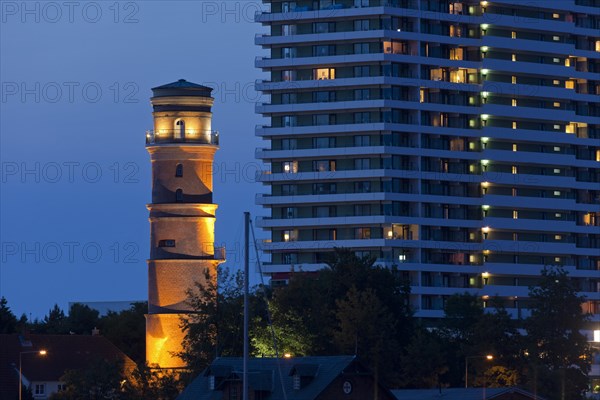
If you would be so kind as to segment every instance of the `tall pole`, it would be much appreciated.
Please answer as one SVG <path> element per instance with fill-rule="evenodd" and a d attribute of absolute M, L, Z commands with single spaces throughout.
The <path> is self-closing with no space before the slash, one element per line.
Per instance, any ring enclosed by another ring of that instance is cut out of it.
<path fill-rule="evenodd" d="M 243 382 L 242 380 L 243 388 L 243 400 L 248 400 L 248 368 L 249 346 L 249 334 L 248 330 L 249 320 L 249 244 L 249 236 L 250 212 L 244 212 L 244 241 L 245 239 L 244 248 L 245 252 L 244 259 L 244 306 L 243 347 Z"/>
<path fill-rule="evenodd" d="M 22 354 L 24 353 L 20 352 L 19 355 L 19 400 L 22 400 Z"/>
<path fill-rule="evenodd" d="M 468 388 L 468 361 L 469 357 L 466 357 L 465 360 L 465 389 Z"/>

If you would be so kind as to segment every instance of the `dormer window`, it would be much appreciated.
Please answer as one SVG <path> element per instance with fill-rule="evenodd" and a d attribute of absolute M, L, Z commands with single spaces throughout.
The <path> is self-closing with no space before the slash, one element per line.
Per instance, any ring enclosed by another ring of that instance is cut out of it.
<path fill-rule="evenodd" d="M 183 177 L 183 165 L 181 164 L 177 164 L 176 169 L 175 177 Z"/>

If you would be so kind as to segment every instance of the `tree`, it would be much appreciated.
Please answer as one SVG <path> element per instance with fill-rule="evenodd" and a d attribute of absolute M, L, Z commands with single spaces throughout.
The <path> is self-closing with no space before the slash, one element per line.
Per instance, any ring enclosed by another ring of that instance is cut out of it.
<path fill-rule="evenodd" d="M 401 346 L 397 336 L 397 323 L 392 312 L 378 297 L 373 287 L 360 291 L 353 285 L 348 291 L 343 299 L 336 300 L 336 324 L 333 337 L 335 345 L 338 351 L 344 354 L 355 354 L 367 365 L 371 368 L 377 377 L 389 383 L 400 381 L 397 368 L 391 368 L 395 363 Z"/>
<path fill-rule="evenodd" d="M 99 359 L 91 362 L 87 369 L 77 370 L 69 370 L 64 373 L 60 380 L 66 385 L 66 389 L 57 393 L 52 396 L 52 400 L 77 400 L 85 398 L 91 400 L 119 399 L 122 383 L 124 379 L 123 367 L 121 363 Z"/>
<path fill-rule="evenodd" d="M 15 333 L 17 328 L 18 321 L 16 317 L 8 306 L 7 301 L 5 297 L 0 297 L 0 333 L 5 334 Z"/>
<path fill-rule="evenodd" d="M 412 388 L 433 388 L 442 386 L 442 377 L 448 370 L 446 349 L 445 349 L 442 338 L 433 331 L 431 332 L 423 328 L 418 328 L 406 347 L 401 359 L 402 365 L 402 386 Z"/>
<path fill-rule="evenodd" d="M 86 305 L 75 303 L 70 308 L 67 320 L 67 325 L 69 332 L 77 334 L 91 334 L 92 330 L 98 326 L 99 320 L 99 313 L 97 310 L 93 310 Z"/>
<path fill-rule="evenodd" d="M 177 374 L 169 371 L 152 369 L 144 365 L 134 369 L 121 386 L 121 398 L 134 400 L 141 399 L 166 400 L 175 399 L 183 389 L 183 381 L 179 379 Z"/>
<path fill-rule="evenodd" d="M 210 276 L 210 272 L 206 269 L 205 273 L 204 282 L 196 282 L 194 287 L 188 290 L 188 303 L 193 311 L 193 313 L 183 318 L 181 322 L 181 328 L 185 333 L 185 337 L 183 343 L 183 351 L 177 354 L 185 363 L 194 375 L 204 370 L 216 356 L 217 342 L 218 309 L 217 304 L 217 281 Z"/>
<path fill-rule="evenodd" d="M 361 358 L 373 371 L 381 373 L 382 380 L 395 387 L 399 381 L 399 353 L 403 344 L 408 341 L 413 328 L 412 314 L 409 303 L 409 285 L 396 268 L 385 268 L 374 265 L 374 259 L 356 257 L 354 253 L 345 249 L 336 249 L 327 267 L 317 274 L 300 272 L 293 272 L 288 287 L 275 290 L 271 300 L 275 330 L 296 333 L 292 340 L 300 349 L 300 356 L 307 348 L 310 355 L 326 355 L 358 352 Z M 313 335 L 302 335 L 306 331 Z M 265 347 L 270 343 L 264 340 Z"/>
<path fill-rule="evenodd" d="M 122 362 L 116 361 L 110 361 L 98 359 L 91 362 L 86 368 L 66 371 L 60 380 L 66 385 L 66 389 L 55 394 L 50 399 L 55 400 L 103 400 L 107 399 L 122 400 L 137 400 L 142 399 L 165 400 L 175 399 L 183 388 L 176 373 L 162 370 L 158 371 L 145 366 L 137 367 L 132 370 L 124 370 Z"/>
<path fill-rule="evenodd" d="M 445 317 L 442 322 L 442 326 L 445 333 L 451 340 L 463 345 L 473 342 L 475 332 L 475 328 L 478 321 L 480 321 L 484 314 L 483 304 L 478 296 L 466 292 L 462 294 L 455 294 L 447 298 L 444 308 Z"/>
<path fill-rule="evenodd" d="M 581 332 L 585 327 L 589 316 L 582 313 L 582 304 L 585 299 L 578 295 L 576 285 L 561 266 L 545 267 L 542 271 L 539 285 L 530 288 L 529 294 L 531 301 L 531 315 L 526 321 L 528 352 L 532 371 L 534 388 L 551 399 L 571 400 L 582 399 L 586 390 L 591 362 L 591 350 L 585 336 Z"/>
<path fill-rule="evenodd" d="M 39 333 L 54 334 L 69 334 L 68 321 L 62 309 L 61 309 L 56 303 L 53 308 L 50 310 L 48 315 L 44 317 L 41 328 L 42 331 Z"/>
<path fill-rule="evenodd" d="M 100 333 L 131 358 L 138 364 L 143 364 L 145 360 L 145 314 L 147 314 L 147 304 L 142 302 L 137 303 L 133 303 L 130 309 L 122 311 L 118 313 L 110 312 L 98 321 L 98 326 Z"/>
<path fill-rule="evenodd" d="M 287 353 L 296 356 L 305 356 L 312 353 L 312 349 L 311 344 L 314 342 L 316 334 L 308 330 L 302 323 L 302 316 L 296 314 L 296 310 L 281 310 L 280 305 L 276 302 L 270 302 L 269 307 L 272 323 L 272 327 L 268 325 L 266 319 L 262 316 L 255 317 L 253 323 L 253 329 L 250 341 L 252 349 L 252 355 L 256 357 L 271 357 L 280 356 Z"/>

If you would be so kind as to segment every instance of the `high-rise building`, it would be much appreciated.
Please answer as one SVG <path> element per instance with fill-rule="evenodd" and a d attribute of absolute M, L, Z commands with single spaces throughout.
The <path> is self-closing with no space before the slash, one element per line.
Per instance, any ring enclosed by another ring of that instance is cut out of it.
<path fill-rule="evenodd" d="M 181 328 L 181 319 L 193 311 L 188 301 L 187 291 L 193 288 L 196 282 L 206 283 L 207 278 L 216 283 L 216 268 L 224 259 L 223 249 L 214 249 L 214 228 L 217 205 L 213 203 L 213 188 L 212 167 L 214 156 L 218 148 L 218 134 L 211 130 L 213 100 L 210 88 L 182 80 L 154 88 L 151 100 L 153 108 L 154 130 L 147 132 L 146 148 L 150 155 L 152 164 L 152 203 L 147 206 L 150 213 L 150 258 L 148 262 L 148 314 L 146 318 L 146 360 L 148 364 L 162 368 L 180 368 L 185 366 L 177 354 L 183 350 L 182 344 L 185 334 Z"/>
<path fill-rule="evenodd" d="M 256 15 L 256 19 L 270 30 L 255 41 L 270 53 L 257 59 L 256 66 L 269 75 L 256 86 L 270 101 L 257 105 L 257 112 L 270 119 L 270 125 L 257 127 L 256 134 L 270 144 L 256 155 L 271 168 L 260 178 L 268 190 L 256 199 L 269 215 L 258 222 L 271 236 L 263 246 L 271 261 L 264 267 L 276 281 L 285 279 L 290 270 L 318 271 L 334 247 L 350 248 L 360 256 L 373 256 L 379 265 L 396 266 L 411 280 L 411 301 L 418 317 L 442 317 L 445 296 L 467 291 L 488 298 L 498 296 L 513 316 L 526 315 L 528 290 L 546 265 L 564 265 L 587 299 L 584 310 L 600 315 L 600 34 L 600 0 L 525 1 L 351 0 L 266 0 L 269 11 Z"/>

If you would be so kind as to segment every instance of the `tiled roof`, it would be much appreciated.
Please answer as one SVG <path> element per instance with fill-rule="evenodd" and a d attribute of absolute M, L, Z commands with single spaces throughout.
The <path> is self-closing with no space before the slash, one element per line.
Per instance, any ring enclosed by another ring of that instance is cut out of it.
<path fill-rule="evenodd" d="M 283 389 L 288 400 L 312 400 L 322 392 L 334 379 L 345 371 L 349 371 L 356 361 L 355 356 L 332 356 L 330 357 L 274 358 L 251 358 L 248 363 L 249 375 L 249 386 L 256 390 L 263 390 L 271 385 L 270 395 L 264 399 L 283 399 Z M 217 358 L 206 371 L 192 382 L 178 398 L 178 400 L 214 400 L 221 399 L 222 392 L 209 389 L 209 376 L 213 373 L 225 371 L 229 368 L 238 380 L 242 375 L 242 358 Z M 310 372 L 317 370 L 312 381 L 299 390 L 293 390 L 293 377 L 290 373 L 294 368 L 304 370 L 305 365 Z"/>
<path fill-rule="evenodd" d="M 441 389 L 410 389 L 392 390 L 392 392 L 398 400 L 481 400 L 483 395 L 483 388 L 445 388 Z M 527 392 L 516 388 L 487 388 L 485 391 L 485 400 L 492 400 L 504 394 L 517 393 L 534 398 L 533 394 Z M 536 399 L 541 400 L 545 400 L 538 396 Z"/>
<path fill-rule="evenodd" d="M 131 369 L 135 365 L 133 361 L 103 336 L 79 335 L 28 335 L 26 342 L 18 334 L 0 334 L 0 392 L 0 400 L 8 399 L 13 400 L 17 396 L 18 384 L 19 352 L 47 350 L 47 354 L 43 356 L 36 354 L 27 354 L 22 356 L 22 366 L 23 376 L 30 381 L 58 381 L 67 369 L 79 369 L 87 367 L 92 360 L 103 359 L 110 361 L 122 361 L 127 369 Z M 29 340 L 30 346 L 26 345 Z"/>

